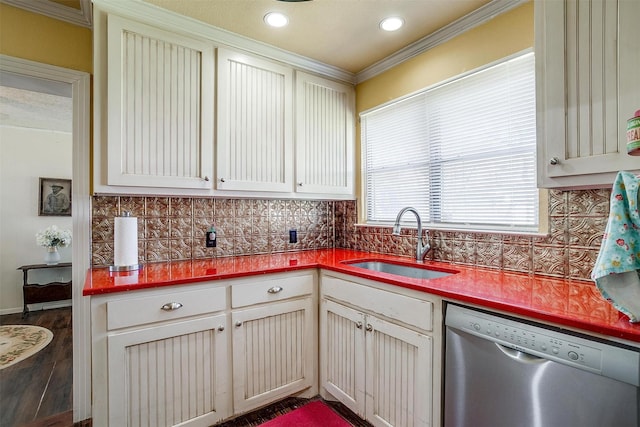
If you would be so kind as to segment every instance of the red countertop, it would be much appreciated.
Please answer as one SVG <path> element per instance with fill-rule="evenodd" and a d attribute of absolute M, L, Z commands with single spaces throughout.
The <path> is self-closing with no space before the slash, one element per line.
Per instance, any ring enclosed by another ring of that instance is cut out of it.
<path fill-rule="evenodd" d="M 314 268 L 321 268 L 438 295 L 446 299 L 469 303 L 498 310 L 630 341 L 640 342 L 640 324 L 633 324 L 602 297 L 593 283 L 550 278 L 545 276 L 536 276 L 437 262 L 427 262 L 423 264 L 431 268 L 458 272 L 449 276 L 435 279 L 398 278 L 398 276 L 366 270 L 345 264 L 357 260 L 384 260 L 416 265 L 415 261 L 406 258 L 341 249 L 320 250 L 186 261 L 165 262 L 148 264 L 138 271 L 123 273 L 112 273 L 106 268 L 93 268 L 88 271 L 83 294 L 87 296 L 192 283 Z"/>

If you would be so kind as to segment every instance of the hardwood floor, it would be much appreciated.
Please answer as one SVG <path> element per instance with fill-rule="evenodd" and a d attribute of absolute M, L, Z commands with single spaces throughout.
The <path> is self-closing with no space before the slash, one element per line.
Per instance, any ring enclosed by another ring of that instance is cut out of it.
<path fill-rule="evenodd" d="M 5 369 L 0 370 L 0 427 L 51 426 L 72 426 L 72 417 L 68 417 L 72 409 L 72 326 L 71 307 L 63 308 L 30 312 L 26 318 L 22 319 L 22 313 L 0 316 L 0 324 L 29 324 L 43 327 L 53 331 L 53 339 L 45 348 L 34 355 Z M 48 424 L 31 424 L 42 421 Z"/>

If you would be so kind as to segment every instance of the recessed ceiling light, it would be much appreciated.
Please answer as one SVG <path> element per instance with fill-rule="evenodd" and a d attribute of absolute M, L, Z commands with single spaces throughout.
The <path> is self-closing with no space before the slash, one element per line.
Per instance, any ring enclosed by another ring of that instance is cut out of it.
<path fill-rule="evenodd" d="M 277 12 L 271 12 L 264 15 L 264 22 L 273 27 L 277 27 L 277 28 L 286 26 L 288 23 L 288 18 L 284 14 Z"/>
<path fill-rule="evenodd" d="M 404 21 L 402 18 L 396 17 L 390 17 L 383 19 L 380 23 L 380 28 L 386 31 L 395 31 L 402 27 L 404 25 Z"/>

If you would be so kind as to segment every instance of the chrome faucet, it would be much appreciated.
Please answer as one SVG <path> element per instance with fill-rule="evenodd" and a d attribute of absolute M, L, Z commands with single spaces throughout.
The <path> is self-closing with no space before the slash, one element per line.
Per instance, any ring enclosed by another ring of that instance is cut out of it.
<path fill-rule="evenodd" d="M 420 263 L 424 262 L 424 259 L 431 247 L 428 241 L 428 230 L 426 235 L 423 239 L 422 232 L 422 228 L 421 219 L 418 212 L 415 208 L 409 207 L 404 207 L 398 214 L 395 222 L 393 226 L 392 235 L 400 235 L 400 221 L 405 212 L 409 211 L 415 214 L 417 221 L 417 236 L 416 257 L 416 261 Z"/>

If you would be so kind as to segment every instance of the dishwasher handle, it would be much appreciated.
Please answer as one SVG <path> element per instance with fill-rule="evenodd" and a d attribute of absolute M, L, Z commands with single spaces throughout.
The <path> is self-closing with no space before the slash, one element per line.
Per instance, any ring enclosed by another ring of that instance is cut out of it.
<path fill-rule="evenodd" d="M 499 350 L 508 357 L 518 362 L 528 364 L 537 364 L 546 362 L 548 359 L 532 355 L 528 353 L 507 347 L 501 344 L 494 342 L 494 343 Z"/>

